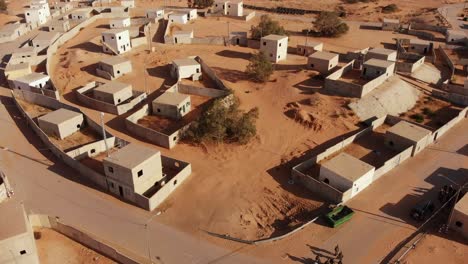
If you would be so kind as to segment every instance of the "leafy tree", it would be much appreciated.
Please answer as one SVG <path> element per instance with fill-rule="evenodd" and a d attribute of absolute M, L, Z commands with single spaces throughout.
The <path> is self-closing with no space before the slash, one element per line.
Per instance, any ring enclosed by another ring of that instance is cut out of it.
<path fill-rule="evenodd" d="M 190 7 L 205 8 L 212 6 L 214 2 L 214 0 L 189 0 L 188 3 L 188 4 Z"/>
<path fill-rule="evenodd" d="M 322 11 L 317 18 L 314 23 L 315 31 L 316 35 L 320 36 L 329 37 L 338 37 L 346 33 L 349 29 L 348 25 L 339 18 L 338 14 L 334 12 Z"/>
<path fill-rule="evenodd" d="M 6 4 L 5 0 L 0 0 L 0 11 L 6 11 L 7 9 L 7 2 Z"/>
<path fill-rule="evenodd" d="M 266 15 L 262 15 L 259 23 L 257 26 L 253 26 L 251 27 L 251 31 L 252 39 L 259 40 L 262 38 L 260 37 L 266 36 L 271 34 L 282 35 L 287 35 L 287 33 L 285 29 L 280 25 L 278 21 L 276 21 L 272 20 L 270 16 Z"/>
<path fill-rule="evenodd" d="M 221 98 L 213 102 L 203 113 L 198 120 L 194 121 L 183 135 L 184 139 L 197 143 L 206 142 L 221 142 L 245 144 L 256 135 L 256 121 L 258 118 L 258 108 L 255 108 L 247 112 L 245 112 L 239 109 L 239 104 L 237 100 L 230 106 L 226 106 L 225 102 Z"/>
<path fill-rule="evenodd" d="M 263 52 L 260 52 L 255 54 L 250 58 L 250 62 L 247 67 L 246 70 L 247 75 L 254 80 L 258 82 L 266 82 L 274 71 L 273 64 L 269 61 L 267 57 Z"/>
<path fill-rule="evenodd" d="M 382 8 L 382 12 L 385 13 L 391 13 L 399 11 L 399 9 L 397 5 L 395 4 L 389 4 L 391 5 L 387 5 L 383 7 Z"/>

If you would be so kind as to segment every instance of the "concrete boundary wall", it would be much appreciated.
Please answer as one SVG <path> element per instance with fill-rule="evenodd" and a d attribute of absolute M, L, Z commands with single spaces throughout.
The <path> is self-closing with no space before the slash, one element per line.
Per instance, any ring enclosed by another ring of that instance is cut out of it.
<path fill-rule="evenodd" d="M 368 82 L 362 86 L 361 98 L 382 84 L 389 78 L 394 74 L 392 72 L 392 75 L 388 76 L 387 76 L 384 74 L 383 74 L 376 78 Z"/>
<path fill-rule="evenodd" d="M 451 70 L 451 74 L 449 79 L 454 75 L 455 69 L 454 63 L 450 58 L 443 48 L 441 47 L 443 46 L 439 46 L 439 50 L 442 55 L 442 57 L 445 61 L 447 65 Z"/>
<path fill-rule="evenodd" d="M 175 44 L 173 38 L 170 33 L 170 29 L 173 22 L 172 22 L 169 20 L 162 20 L 166 23 L 166 27 L 164 33 L 164 43 L 167 44 Z"/>
<path fill-rule="evenodd" d="M 60 96 L 59 92 L 54 88 L 56 87 L 52 87 L 53 90 L 49 89 L 44 89 L 33 87 L 30 86 L 29 88 L 30 92 L 40 94 L 45 96 L 50 97 L 56 100 L 60 100 Z M 14 88 L 13 82 L 9 80 L 8 82 L 11 83 L 11 88 L 16 90 L 15 86 Z"/>
<path fill-rule="evenodd" d="M 417 70 L 420 66 L 424 64 L 425 60 L 425 57 L 417 54 L 407 53 L 402 53 L 399 55 L 401 60 L 402 59 L 410 59 L 417 60 L 414 62 L 396 62 L 396 69 L 398 72 L 411 73 L 412 73 Z"/>
<path fill-rule="evenodd" d="M 422 31 L 411 29 L 410 28 L 407 32 L 408 35 L 411 35 L 419 37 L 423 39 L 432 40 L 432 41 L 436 39 L 435 34 L 426 31 Z"/>
<path fill-rule="evenodd" d="M 417 30 L 425 30 L 437 32 L 444 34 L 446 33 L 447 29 L 446 27 L 440 26 L 436 26 L 423 23 L 411 23 L 410 28 Z"/>
<path fill-rule="evenodd" d="M 380 178 L 380 177 L 388 172 L 406 160 L 411 157 L 413 146 L 412 146 L 410 147 L 409 147 L 392 158 L 388 160 L 380 167 L 376 169 L 373 176 L 372 181 L 374 181 Z"/>
<path fill-rule="evenodd" d="M 166 156 L 161 156 L 162 163 L 162 167 L 180 170 L 179 173 L 175 176 L 162 187 L 150 198 L 145 197 L 139 194 L 135 194 L 137 204 L 141 207 L 147 210 L 152 211 L 162 203 L 172 192 L 190 176 L 192 171 L 190 163 L 180 161 L 180 160 L 173 159 Z"/>
<path fill-rule="evenodd" d="M 229 93 L 227 91 L 209 88 L 200 87 L 179 83 L 175 86 L 177 91 L 177 92 L 196 95 L 215 98 L 218 97 L 227 96 Z"/>
<path fill-rule="evenodd" d="M 37 227 L 49 228 L 54 230 L 83 245 L 119 263 L 126 264 L 139 264 L 143 260 L 135 260 L 118 251 L 118 250 L 107 245 L 101 240 L 78 229 L 60 222 L 55 218 L 45 215 L 30 214 L 28 217 L 30 222 L 32 226 Z"/>
<path fill-rule="evenodd" d="M 140 46 L 147 45 L 148 43 L 148 37 L 144 36 L 144 37 L 135 38 L 131 39 L 131 46 L 132 48 L 136 48 Z"/>
<path fill-rule="evenodd" d="M 433 89 L 432 91 L 432 95 L 436 97 L 441 98 L 445 100 L 449 101 L 455 104 L 464 106 L 468 106 L 468 96 L 465 96 L 460 94 L 447 92 L 439 90 Z"/>
<path fill-rule="evenodd" d="M 75 91 L 78 100 L 85 105 L 99 111 L 107 112 L 116 115 L 120 115 L 125 113 L 132 109 L 137 105 L 144 101 L 147 97 L 145 92 L 136 91 L 132 91 L 133 95 L 133 99 L 127 103 L 119 104 L 120 105 L 115 105 L 98 100 L 88 96 L 85 93 L 93 90 L 97 86 L 96 82 L 92 82 L 80 88 Z"/>
<path fill-rule="evenodd" d="M 210 78 L 215 84 L 217 89 L 228 91 L 232 90 L 225 85 L 225 84 L 217 75 L 205 62 L 203 62 L 205 61 L 198 56 L 194 58 L 196 59 L 195 60 L 200 63 L 202 70 L 202 72 Z"/>

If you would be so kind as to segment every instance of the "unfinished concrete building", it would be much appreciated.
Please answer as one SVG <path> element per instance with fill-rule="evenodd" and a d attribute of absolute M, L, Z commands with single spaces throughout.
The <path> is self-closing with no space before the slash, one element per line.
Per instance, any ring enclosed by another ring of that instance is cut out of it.
<path fill-rule="evenodd" d="M 323 49 L 323 43 L 321 42 L 311 42 L 309 41 L 304 44 L 298 44 L 297 47 L 297 54 L 303 56 L 309 56 L 314 53 L 318 51 L 322 51 Z"/>
<path fill-rule="evenodd" d="M 320 72 L 321 74 L 325 74 L 329 73 L 332 69 L 338 65 L 339 59 L 339 55 L 334 53 L 327 52 L 321 51 L 317 51 L 308 57 L 307 68 L 313 70 Z"/>
<path fill-rule="evenodd" d="M 433 43 L 429 41 L 418 39 L 410 39 L 409 42 L 408 52 L 423 54 L 428 54 L 432 51 L 433 47 Z"/>
<path fill-rule="evenodd" d="M 39 264 L 39 260 L 34 237 L 33 230 L 22 205 L 14 200 L 11 200 L 0 203 L 0 210 L 1 214 L 0 221 L 0 263 L 5 264 Z"/>
<path fill-rule="evenodd" d="M 194 81 L 201 79 L 202 74 L 201 69 L 201 65 L 196 60 L 191 58 L 186 58 L 188 59 L 178 59 L 173 61 L 172 63 L 171 76 L 179 81 L 186 78 L 190 78 Z"/>
<path fill-rule="evenodd" d="M 385 60 L 390 61 L 396 61 L 397 57 L 397 52 L 398 51 L 389 49 L 381 48 L 375 48 L 370 50 L 369 50 L 366 55 L 366 60 L 373 59 Z"/>
<path fill-rule="evenodd" d="M 163 18 L 164 16 L 164 9 L 148 9 L 150 10 L 146 10 L 146 17 L 151 19 L 155 19 L 158 20 Z"/>
<path fill-rule="evenodd" d="M 453 214 L 450 228 L 457 232 L 461 233 L 461 235 L 467 239 L 468 239 L 468 196 L 466 193 L 456 204 L 453 211 Z"/>
<path fill-rule="evenodd" d="M 130 60 L 119 56 L 113 56 L 104 59 L 100 61 L 96 69 L 97 75 L 103 78 L 110 80 L 116 79 L 124 75 L 132 72 L 132 65 Z"/>
<path fill-rule="evenodd" d="M 130 17 L 123 17 L 121 18 L 115 18 L 110 20 L 109 23 L 111 29 L 120 29 L 128 27 L 132 26 L 131 25 L 131 21 Z"/>
<path fill-rule="evenodd" d="M 55 20 L 48 25 L 48 31 L 51 32 L 57 32 L 64 33 L 69 31 L 71 27 L 70 24 L 69 20 Z"/>
<path fill-rule="evenodd" d="M 323 162 L 320 167 L 319 180 L 343 192 L 351 189 L 352 190 L 350 198 L 353 197 L 372 183 L 372 179 L 375 167 L 368 164 L 346 153 L 341 153 L 327 161 Z"/>
<path fill-rule="evenodd" d="M 67 137 L 80 130 L 84 123 L 84 118 L 82 113 L 72 111 L 64 108 L 59 109 L 42 116 L 38 118 L 38 124 L 41 129 L 48 135 L 56 138 L 63 139 Z"/>
<path fill-rule="evenodd" d="M 399 29 L 400 27 L 400 21 L 397 19 L 392 19 L 384 18 L 383 21 L 382 26 L 382 30 L 389 31 L 395 31 Z"/>
<path fill-rule="evenodd" d="M 429 130 L 414 124 L 410 123 L 406 121 L 401 121 L 386 131 L 385 138 L 385 144 L 389 147 L 395 150 L 400 151 L 405 149 L 413 145 L 412 157 L 418 153 L 424 149 L 431 141 L 429 140 L 432 132 Z"/>
<path fill-rule="evenodd" d="M 189 113 L 191 109 L 191 105 L 190 96 L 186 94 L 183 94 L 175 92 L 166 92 L 157 98 L 152 102 L 152 111 L 154 115 L 159 115 L 167 117 L 173 119 L 179 119 Z"/>
<path fill-rule="evenodd" d="M 116 54 L 121 54 L 130 51 L 132 47 L 131 46 L 130 35 L 128 29 L 112 29 L 102 33 L 102 38 L 103 50 L 105 53 Z"/>
<path fill-rule="evenodd" d="M 371 78 L 369 79 L 380 77 L 378 76 L 384 75 L 388 77 L 392 76 L 394 74 L 395 66 L 395 62 L 383 60 L 375 59 L 371 59 L 366 61 L 363 65 L 363 69 L 362 74 L 364 78 Z"/>
<path fill-rule="evenodd" d="M 243 16 L 243 1 L 239 0 L 233 0 L 229 1 L 225 0 L 217 0 L 213 5 L 213 13 L 220 13 L 224 15 L 231 16 Z"/>
<path fill-rule="evenodd" d="M 131 98 L 133 94 L 132 89 L 132 85 L 116 81 L 112 81 L 98 87 L 93 90 L 94 96 L 95 99 L 111 104 L 116 105 L 120 104 Z"/>
<path fill-rule="evenodd" d="M 73 11 L 70 15 L 71 19 L 74 20 L 85 20 L 89 19 L 92 15 L 92 11 L 89 9 L 80 9 Z"/>
<path fill-rule="evenodd" d="M 130 144 L 115 152 L 103 160 L 103 165 L 105 174 L 107 177 L 107 182 L 109 190 L 112 193 L 127 200 L 135 202 L 135 193 L 139 194 L 143 194 L 149 189 L 157 184 L 164 185 L 164 178 L 165 176 L 162 171 L 161 155 L 159 151 L 148 148 L 138 144 Z"/>
<path fill-rule="evenodd" d="M 271 61 L 276 63 L 277 62 L 284 60 L 286 60 L 287 56 L 288 44 L 288 38 L 287 36 L 275 35 L 272 34 L 261 38 L 260 45 L 260 51 L 264 53 L 267 58 Z"/>

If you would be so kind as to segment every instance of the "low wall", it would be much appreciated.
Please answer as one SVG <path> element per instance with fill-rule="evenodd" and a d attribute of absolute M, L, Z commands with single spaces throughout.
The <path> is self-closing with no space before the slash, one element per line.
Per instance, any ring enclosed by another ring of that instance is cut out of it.
<path fill-rule="evenodd" d="M 260 41 L 258 40 L 248 39 L 247 41 L 247 45 L 249 48 L 256 49 L 260 49 Z"/>
<path fill-rule="evenodd" d="M 200 87 L 188 85 L 186 84 L 178 83 L 176 86 L 178 92 L 183 93 L 197 95 L 208 97 L 217 98 L 215 97 L 220 97 L 228 95 L 228 92 L 224 90 L 221 90 L 209 88 Z"/>
<path fill-rule="evenodd" d="M 164 201 L 171 193 L 191 175 L 191 164 L 178 160 L 170 158 L 166 156 L 161 156 L 162 163 L 162 167 L 174 169 L 179 171 L 176 176 L 175 176 L 162 187 L 151 197 L 147 198 L 141 195 L 135 194 L 136 200 L 137 205 L 147 210 L 152 211 Z"/>
<path fill-rule="evenodd" d="M 132 48 L 136 48 L 140 46 L 147 45 L 148 43 L 148 37 L 144 36 L 144 37 L 135 38 L 131 39 L 131 44 Z"/>
<path fill-rule="evenodd" d="M 453 62 L 445 51 L 442 47 L 443 46 L 439 46 L 439 50 L 442 55 L 442 57 L 446 64 L 451 70 L 451 74 L 449 80 L 453 76 L 455 69 L 454 63 Z"/>
<path fill-rule="evenodd" d="M 383 74 L 378 77 L 370 81 L 364 85 L 363 85 L 361 97 L 365 96 L 367 94 L 376 88 L 383 83 L 389 78 L 392 76 L 387 76 L 384 74 Z"/>
<path fill-rule="evenodd" d="M 410 158 L 413 150 L 413 146 L 411 146 L 406 149 L 392 158 L 388 160 L 379 168 L 375 170 L 372 181 L 374 181 L 380 178 L 380 177 L 388 172 L 409 158 Z"/>
<path fill-rule="evenodd" d="M 142 262 L 134 260 L 115 249 L 107 245 L 102 241 L 97 238 L 69 225 L 59 222 L 55 218 L 44 215 L 28 215 L 28 217 L 32 226 L 50 228 L 91 249 L 119 263 L 126 264 L 137 264 Z"/>
<path fill-rule="evenodd" d="M 442 26 L 428 25 L 429 24 L 419 23 L 411 23 L 410 27 L 413 29 L 418 30 L 426 30 L 430 31 L 439 32 L 443 34 L 445 34 L 447 30 L 447 28 Z"/>
<path fill-rule="evenodd" d="M 35 87 L 29 87 L 30 92 L 43 95 L 51 98 L 56 100 L 60 100 L 60 95 L 58 91 L 53 87 L 54 90 L 37 88 Z M 16 90 L 16 88 L 14 88 L 14 85 L 10 85 L 11 88 Z M 8 82 L 11 83 L 13 82 L 9 80 Z"/>
<path fill-rule="evenodd" d="M 217 75 L 201 58 L 197 56 L 197 57 L 194 59 L 200 63 L 202 70 L 203 73 L 210 78 L 212 79 L 215 84 L 217 89 L 228 91 L 232 90 L 225 85 L 225 84 Z"/>
<path fill-rule="evenodd" d="M 70 151 L 66 152 L 67 155 L 76 160 L 82 160 L 83 158 L 96 156 L 105 151 L 106 151 L 106 144 L 107 142 L 107 146 L 112 147 L 116 145 L 116 137 L 111 137 L 104 140 L 102 140 L 85 145 Z"/>
<path fill-rule="evenodd" d="M 119 104 L 120 105 L 115 105 L 95 99 L 86 95 L 85 93 L 88 92 L 96 87 L 96 82 L 92 82 L 77 90 L 76 91 L 76 96 L 78 100 L 85 105 L 96 110 L 110 113 L 116 115 L 120 115 L 125 113 L 132 109 L 137 105 L 146 99 L 147 97 L 146 93 L 138 91 L 133 91 L 133 99 L 127 103 Z"/>
<path fill-rule="evenodd" d="M 434 40 L 436 39 L 435 35 L 429 32 L 425 31 L 421 31 L 409 29 L 407 32 L 408 35 L 411 35 L 416 36 L 423 39 L 430 40 Z"/>
<path fill-rule="evenodd" d="M 432 95 L 436 97 L 444 99 L 458 105 L 464 106 L 468 106 L 468 96 L 460 95 L 462 94 L 452 93 L 446 92 L 434 89 L 432 91 Z"/>
<path fill-rule="evenodd" d="M 468 107 L 465 107 L 456 117 L 451 120 L 446 124 L 441 127 L 432 133 L 433 135 L 437 135 L 437 138 L 439 138 L 444 134 L 450 130 L 450 129 L 461 121 L 465 119 L 467 116 L 468 111 Z"/>
<path fill-rule="evenodd" d="M 172 23 L 170 20 L 163 20 L 163 23 L 166 23 L 166 27 L 164 33 L 164 43 L 167 44 L 174 44 L 174 40 L 170 33 L 171 30 L 170 30 Z"/>
<path fill-rule="evenodd" d="M 454 93 L 466 96 L 468 96 L 468 89 L 461 85 L 456 85 L 448 83 L 447 84 L 443 86 L 445 90 L 450 93 Z"/>
<path fill-rule="evenodd" d="M 327 200 L 334 203 L 338 204 L 344 202 L 344 200 L 348 200 L 351 192 L 351 190 L 349 190 L 344 193 L 336 189 L 329 185 L 319 181 L 315 179 L 310 176 L 306 175 L 299 171 L 293 168 L 292 173 L 292 177 L 295 181 L 299 182 L 308 189 L 314 193 L 319 194 Z"/>
<path fill-rule="evenodd" d="M 210 37 L 195 37 L 191 39 L 191 44 L 196 44 L 215 45 L 225 45 L 228 41 L 225 37 L 219 36 L 214 36 Z"/>
<path fill-rule="evenodd" d="M 245 21 L 249 21 L 256 16 L 256 12 L 254 11 L 253 11 L 248 14 L 244 16 L 243 17 Z"/>

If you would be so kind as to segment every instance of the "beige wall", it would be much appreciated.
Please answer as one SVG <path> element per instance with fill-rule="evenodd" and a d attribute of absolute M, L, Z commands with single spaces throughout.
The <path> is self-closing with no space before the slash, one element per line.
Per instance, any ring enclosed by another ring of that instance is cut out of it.
<path fill-rule="evenodd" d="M 325 167 L 321 166 L 320 171 L 319 180 L 323 182 L 324 182 L 327 178 L 329 182 L 328 184 L 341 191 L 344 192 L 352 188 L 353 184 L 353 182 L 352 182 L 347 179 L 342 177 L 343 176 L 338 175 L 332 171 Z"/>
<path fill-rule="evenodd" d="M 327 60 L 312 58 L 309 57 L 308 60 L 307 68 L 318 71 L 319 72 L 323 74 L 325 74 L 327 73 L 336 66 L 338 65 L 338 56 L 337 56 L 330 60 Z"/>
<path fill-rule="evenodd" d="M 97 90 L 94 90 L 94 95 L 97 100 L 100 100 L 110 104 L 117 105 L 122 103 L 126 100 L 132 97 L 132 88 L 133 87 L 129 86 L 115 93 L 109 93 Z"/>
<path fill-rule="evenodd" d="M 152 113 L 155 115 L 159 115 L 167 117 L 174 119 L 179 119 L 186 115 L 191 110 L 190 97 L 187 97 L 184 101 L 177 105 L 171 105 L 163 104 L 153 101 L 152 104 Z"/>
<path fill-rule="evenodd" d="M 82 128 L 84 124 L 84 120 L 83 115 L 81 115 L 72 118 L 61 123 L 57 125 L 57 124 L 50 123 L 39 118 L 38 120 L 39 126 L 44 132 L 50 136 L 54 136 L 58 138 L 63 139 L 69 136 L 78 131 Z"/>
<path fill-rule="evenodd" d="M 265 40 L 262 39 L 260 42 L 260 51 L 264 53 L 269 60 L 273 62 L 276 62 L 287 59 L 288 39 L 289 38 L 286 38 L 279 41 Z"/>

